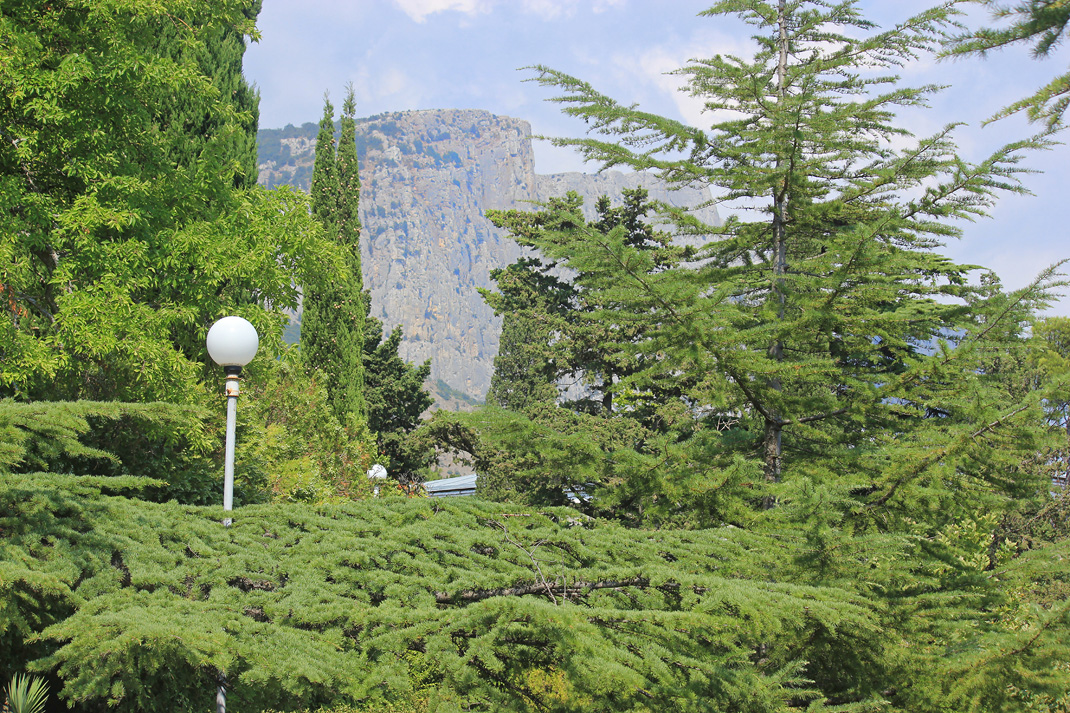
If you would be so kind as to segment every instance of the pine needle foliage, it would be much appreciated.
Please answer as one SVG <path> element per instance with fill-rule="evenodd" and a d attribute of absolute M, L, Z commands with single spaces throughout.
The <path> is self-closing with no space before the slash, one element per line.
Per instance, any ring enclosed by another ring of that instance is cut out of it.
<path fill-rule="evenodd" d="M 526 256 L 507 268 L 491 272 L 499 291 L 481 290 L 484 299 L 503 319 L 502 340 L 489 395 L 500 406 L 521 412 L 529 404 L 563 401 L 574 410 L 610 414 L 614 411 L 614 385 L 639 369 L 636 357 L 617 345 L 636 340 L 643 323 L 637 318 L 628 330 L 618 323 L 611 330 L 595 315 L 622 307 L 612 301 L 612 292 L 600 289 L 603 273 L 581 273 L 559 269 L 558 261 Z M 582 199 L 575 193 L 549 200 L 543 211 L 488 211 L 488 219 L 507 230 L 520 244 L 535 248 L 541 239 L 587 229 L 605 235 L 622 230 L 623 245 L 643 253 L 649 271 L 656 271 L 691 252 L 672 244 L 670 235 L 653 224 L 657 206 L 649 200 L 646 189 L 625 189 L 616 208 L 608 196 L 601 196 L 596 205 L 596 219 L 588 222 L 582 214 Z M 583 395 L 575 398 L 557 394 L 557 385 L 582 386 Z"/>
<path fill-rule="evenodd" d="M 700 482 L 729 484 L 706 519 L 681 517 L 674 523 L 733 524 L 767 536 L 791 582 L 855 590 L 879 611 L 881 643 L 860 630 L 856 657 L 839 657 L 816 631 L 799 670 L 833 705 L 884 705 L 895 711 L 1023 709 L 1056 701 L 1066 673 L 1055 658 L 1068 623 L 1060 606 L 1032 609 L 999 577 L 1029 571 L 1032 557 L 1059 557 L 1061 540 L 1043 545 L 1044 554 L 1015 554 L 998 534 L 1008 512 L 1049 499 L 1050 463 L 1064 443 L 1056 395 L 1064 377 L 1026 366 L 1042 352 L 1028 334 L 1035 315 L 1066 283 L 1055 264 L 1024 289 L 1006 293 L 994 275 L 941 256 L 942 241 L 961 236 L 963 222 L 983 217 L 1000 193 L 1024 193 L 1025 156 L 1052 146 L 1050 133 L 1006 145 L 975 165 L 956 155 L 953 124 L 927 137 L 913 138 L 895 122 L 898 108 L 922 106 L 936 87 L 904 88 L 894 75 L 897 68 L 937 48 L 954 21 L 953 6 L 935 7 L 884 31 L 865 21 L 853 3 L 729 0 L 702 14 L 734 16 L 754 28 L 754 56 L 693 59 L 681 70 L 686 92 L 704 103 L 711 126 L 699 128 L 619 104 L 587 83 L 544 66 L 534 68 L 536 82 L 555 88 L 566 113 L 586 120 L 587 137 L 554 140 L 604 168 L 622 166 L 657 174 L 671 183 L 709 186 L 719 205 L 737 212 L 721 226 L 705 225 L 687 211 L 660 205 L 665 228 L 701 246 L 691 252 L 651 251 L 629 244 L 626 226 L 593 226 L 562 200 L 506 219 L 513 237 L 570 276 L 608 338 L 604 350 L 640 366 L 612 385 L 626 419 L 667 383 L 679 387 L 672 398 L 651 398 L 662 413 L 674 401 L 691 427 L 674 430 L 675 440 L 644 438 L 627 453 L 615 448 L 602 462 L 631 460 L 652 478 L 611 478 L 620 493 L 638 485 L 667 511 L 699 512 L 687 495 Z M 565 444 L 569 430 L 521 421 L 452 435 L 500 461 L 515 456 L 527 481 L 553 488 L 572 483 L 558 452 L 589 453 L 595 439 Z M 538 443 L 554 443 L 554 458 L 530 458 Z M 579 459 L 582 483 L 604 483 Z"/>
<path fill-rule="evenodd" d="M 646 526 L 706 526 L 747 521 L 745 501 L 755 497 L 756 474 L 750 464 L 730 453 L 716 454 L 708 435 L 739 418 L 706 417 L 694 409 L 693 390 L 712 376 L 684 369 L 667 370 L 654 377 L 650 367 L 666 358 L 645 343 L 651 325 L 646 314 L 630 312 L 631 305 L 620 301 L 617 290 L 618 277 L 600 268 L 585 270 L 572 258 L 561 259 L 577 234 L 588 234 L 635 251 L 635 269 L 646 279 L 695 255 L 692 247 L 678 245 L 662 227 L 645 189 L 625 190 L 616 207 L 607 195 L 598 199 L 593 220 L 585 218 L 581 198 L 574 193 L 553 199 L 537 211 L 488 211 L 488 217 L 526 247 L 540 249 L 546 240 L 556 245 L 493 273 L 499 291 L 483 291 L 484 300 L 504 316 L 502 341 L 489 396 L 512 415 L 488 409 L 454 419 L 444 415 L 432 429 L 446 445 L 464 448 L 464 439 L 454 439 L 444 422 L 461 421 L 474 432 L 472 458 L 480 474 L 480 492 L 490 498 L 530 504 L 562 504 L 571 501 L 587 512 Z"/>
<path fill-rule="evenodd" d="M 472 499 L 375 500 L 315 507 L 302 504 L 245 505 L 226 529 L 222 509 L 146 502 L 121 495 L 136 492 L 143 479 L 36 473 L 0 478 L 0 661 L 57 678 L 60 696 L 77 709 L 194 711 L 209 706 L 220 671 L 228 679 L 230 703 L 243 709 L 436 710 L 631 710 L 866 711 L 1027 710 L 1031 704 L 1056 704 L 1070 679 L 1061 657 L 1069 630 L 1065 591 L 1070 584 L 1062 501 L 1053 502 L 1005 530 L 1007 541 L 1029 543 L 1026 549 L 992 548 L 991 521 L 960 522 L 934 537 L 928 534 L 843 536 L 817 517 L 810 531 L 782 525 L 769 534 L 733 527 L 698 530 L 638 530 L 562 508 L 524 509 Z"/>
<path fill-rule="evenodd" d="M 256 186 L 258 173 L 256 139 L 259 111 L 259 93 L 248 84 L 241 68 L 247 39 L 239 27 L 204 22 L 201 18 L 194 17 L 191 22 L 201 38 L 200 42 L 188 42 L 189 23 L 182 21 L 167 23 L 158 28 L 158 51 L 180 63 L 192 58 L 203 75 L 210 78 L 216 91 L 233 106 L 238 126 L 228 126 L 225 120 L 204 111 L 195 99 L 181 95 L 172 98 L 171 106 L 165 107 L 161 121 L 164 130 L 174 135 L 173 150 L 169 157 L 174 164 L 188 167 L 196 161 L 198 154 L 207 148 L 225 152 L 228 168 L 233 174 L 232 183 L 237 189 Z M 245 23 L 254 23 L 262 8 L 262 0 L 248 0 L 240 11 Z M 226 146 L 211 147 L 221 134 Z"/>
<path fill-rule="evenodd" d="M 960 236 L 959 220 L 981 217 L 1000 193 L 1022 193 L 1023 157 L 1052 144 L 1046 135 L 1010 144 L 974 165 L 955 155 L 951 126 L 916 140 L 895 124 L 895 109 L 922 105 L 935 87 L 904 88 L 890 72 L 935 47 L 953 18 L 949 6 L 931 9 L 883 31 L 863 19 L 853 3 L 768 2 L 744 0 L 718 3 L 703 16 L 733 15 L 755 28 L 755 56 L 694 59 L 679 71 L 687 93 L 703 100 L 712 124 L 705 130 L 621 105 L 580 80 L 542 66 L 534 69 L 538 83 L 562 90 L 555 100 L 590 126 L 588 138 L 554 140 L 603 167 L 622 166 L 656 173 L 672 183 L 709 185 L 720 203 L 749 217 L 730 216 L 723 226 L 703 225 L 687 212 L 663 206 L 663 215 L 681 235 L 700 236 L 708 242 L 694 253 L 658 266 L 650 252 L 629 245 L 623 227 L 607 233 L 574 221 L 569 228 L 514 232 L 522 242 L 587 279 L 607 333 L 632 333 L 641 322 L 639 338 L 621 348 L 646 361 L 621 384 L 642 393 L 684 374 L 704 376 L 684 393 L 685 401 L 728 427 L 718 432 L 722 451 L 759 459 L 772 490 L 763 496 L 765 504 L 797 496 L 803 483 L 819 483 L 860 520 L 875 522 L 894 509 L 903 522 L 914 508 L 947 508 L 941 500 L 1038 487 L 1017 465 L 1039 446 L 1040 394 L 1013 400 L 985 362 L 986 356 L 1023 350 L 1026 323 L 1062 283 L 1057 267 L 1047 270 L 1029 288 L 1006 296 L 991 281 L 970 285 L 971 266 L 954 264 L 936 251 L 943 240 Z"/>
<path fill-rule="evenodd" d="M 382 322 L 369 314 L 371 295 L 365 290 L 365 343 L 364 348 L 365 388 L 369 429 L 376 434 L 376 443 L 380 459 L 392 477 L 404 483 L 422 482 L 427 471 L 437 458 L 434 448 L 416 435 L 422 416 L 434 403 L 425 385 L 430 374 L 430 359 L 419 365 L 411 364 L 400 357 L 399 350 L 402 339 L 402 329 L 397 325 L 388 336 L 384 334 Z"/>
<path fill-rule="evenodd" d="M 137 459 L 126 452 L 118 453 L 106 450 L 101 442 L 114 446 L 120 443 L 107 438 L 93 438 L 94 432 L 101 429 L 103 422 L 124 422 L 125 427 L 150 432 L 155 428 L 161 429 L 161 440 L 166 441 L 168 431 L 171 439 L 183 442 L 184 446 L 203 447 L 204 434 L 200 427 L 203 414 L 199 409 L 163 403 L 133 404 L 114 402 L 56 402 L 20 403 L 3 400 L 0 404 L 0 473 L 22 473 L 48 470 L 77 473 L 119 471 L 127 464 L 126 473 L 130 475 L 129 464 Z"/>
<path fill-rule="evenodd" d="M 337 207 L 338 183 L 336 160 L 337 145 L 335 140 L 334 107 L 325 93 L 324 100 L 324 112 L 319 123 L 314 160 L 314 168 L 311 186 L 312 212 L 322 225 L 330 229 L 334 221 L 334 213 Z"/>
<path fill-rule="evenodd" d="M 550 345 L 563 331 L 566 317 L 573 309 L 572 297 L 573 291 L 564 281 L 550 274 L 540 259 L 522 258 L 509 266 L 491 271 L 490 276 L 497 283 L 498 291 L 480 290 L 485 302 L 503 319 L 499 350 L 494 361 L 494 369 L 487 397 L 489 402 L 502 408 L 522 412 L 538 404 L 555 403 L 558 397 L 557 383 L 561 370 L 558 360 L 562 352 Z"/>
<path fill-rule="evenodd" d="M 638 532 L 563 509 L 521 511 L 478 501 L 374 501 L 340 506 L 254 505 L 239 510 L 231 528 L 221 527 L 222 509 L 150 503 L 100 494 L 99 478 L 42 475 L 6 477 L 0 485 L 4 661 L 27 651 L 10 645 L 21 640 L 40 656 L 32 669 L 52 672 L 64 682 L 60 695 L 78 707 L 107 703 L 120 711 L 191 710 L 209 705 L 218 670 L 228 677 L 231 705 L 252 710 L 408 699 L 430 683 L 442 711 L 463 703 L 469 710 L 791 710 L 823 696 L 801 673 L 799 658 L 819 630 L 833 648 L 867 637 L 877 641 L 876 612 L 864 600 L 845 589 L 778 582 L 777 547 L 743 530 Z M 768 656 L 753 655 L 766 641 Z"/>

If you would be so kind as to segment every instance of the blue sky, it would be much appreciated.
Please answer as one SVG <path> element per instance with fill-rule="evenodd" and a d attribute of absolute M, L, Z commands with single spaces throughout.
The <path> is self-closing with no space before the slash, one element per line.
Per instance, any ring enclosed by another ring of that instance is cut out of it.
<path fill-rule="evenodd" d="M 527 81 L 522 67 L 541 63 L 583 79 L 617 100 L 701 126 L 708 125 L 697 104 L 676 91 L 677 78 L 665 74 L 690 59 L 721 53 L 749 55 L 749 28 L 726 18 L 701 18 L 696 15 L 713 3 L 708 0 L 352 0 L 265 0 L 258 24 L 263 37 L 246 52 L 245 72 L 261 91 L 261 127 L 273 128 L 319 120 L 325 90 L 338 106 L 348 82 L 354 85 L 360 116 L 407 109 L 472 108 L 528 120 L 537 135 L 578 136 L 585 124 L 561 115 L 558 105 L 545 101 L 554 93 Z M 974 59 L 938 63 L 927 58 L 903 69 L 904 80 L 913 86 L 932 83 L 952 85 L 932 99 L 931 108 L 902 115 L 901 122 L 920 137 L 954 121 L 968 124 L 956 133 L 963 158 L 977 162 L 1004 143 L 1030 135 L 1036 129 L 1017 117 L 980 127 L 993 112 L 1030 92 L 1069 64 L 1067 48 L 1045 61 L 1033 61 L 1025 47 Z M 1027 167 L 1043 172 L 1023 180 L 1034 196 L 1006 196 L 995 206 L 991 218 L 965 225 L 964 239 L 950 243 L 944 252 L 956 260 L 993 268 L 1011 289 L 1022 286 L 1049 264 L 1070 256 L 1070 145 L 1028 158 Z M 859 5 L 869 19 L 885 26 L 929 5 L 917 0 L 866 0 Z M 536 169 L 540 173 L 587 169 L 572 152 L 536 142 Z M 1051 312 L 1070 316 L 1070 299 L 1064 298 Z M 987 18 L 975 13 L 965 20 L 973 25 Z"/>

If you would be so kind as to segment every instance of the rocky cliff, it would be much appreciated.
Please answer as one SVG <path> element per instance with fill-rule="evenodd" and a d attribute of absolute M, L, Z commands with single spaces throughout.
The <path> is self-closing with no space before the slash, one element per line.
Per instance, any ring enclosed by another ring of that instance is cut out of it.
<path fill-rule="evenodd" d="M 405 111 L 359 120 L 356 135 L 361 166 L 362 259 L 365 285 L 372 293 L 372 311 L 390 329 L 399 323 L 403 329 L 402 356 L 413 363 L 432 358 L 431 378 L 440 404 L 454 406 L 482 400 L 487 391 L 499 342 L 500 322 L 480 298 L 477 287 L 493 287 L 489 270 L 514 262 L 521 249 L 484 217 L 486 209 L 524 208 L 571 190 L 583 196 L 589 209 L 600 195 L 619 196 L 622 188 L 646 185 L 653 197 L 684 206 L 696 206 L 709 199 L 708 191 L 691 190 L 668 192 L 647 176 L 619 173 L 538 175 L 535 171 L 530 125 L 525 121 L 472 110 Z M 267 187 L 287 183 L 308 190 L 317 125 L 260 131 L 260 182 Z M 712 207 L 701 216 L 708 222 L 718 221 Z"/>

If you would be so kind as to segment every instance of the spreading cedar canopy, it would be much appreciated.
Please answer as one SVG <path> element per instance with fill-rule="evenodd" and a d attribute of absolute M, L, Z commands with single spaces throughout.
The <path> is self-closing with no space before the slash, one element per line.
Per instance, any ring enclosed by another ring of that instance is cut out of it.
<path fill-rule="evenodd" d="M 416 705 L 419 710 L 728 710 L 785 711 L 852 703 L 892 710 L 938 710 L 947 703 L 1014 702 L 1017 690 L 1044 701 L 1067 683 L 1059 667 L 1068 609 L 1063 597 L 1070 575 L 1058 562 L 1067 557 L 1066 500 L 1023 515 L 1002 530 L 997 554 L 991 552 L 994 520 L 964 520 L 938 537 L 887 535 L 839 539 L 831 564 L 808 531 L 783 526 L 772 532 L 728 528 L 643 530 L 588 517 L 568 508 L 522 509 L 476 499 L 382 499 L 339 505 L 263 504 L 224 513 L 221 508 L 146 502 L 137 493 L 160 483 L 145 478 L 9 473 L 0 480 L 0 631 L 0 658 L 46 675 L 75 710 L 92 710 L 105 702 L 119 711 L 201 710 L 210 705 L 220 674 L 226 677 L 231 705 L 247 710 L 380 709 L 387 705 Z"/>
<path fill-rule="evenodd" d="M 402 700 L 415 694 L 418 681 L 438 697 L 487 710 L 575 709 L 646 710 L 669 705 L 687 710 L 729 709 L 763 699 L 766 711 L 819 698 L 796 654 L 814 638 L 849 648 L 878 636 L 879 613 L 857 593 L 834 587 L 812 587 L 775 581 L 778 546 L 744 531 L 642 533 L 566 510 L 523 511 L 475 500 L 370 501 L 342 506 L 267 505 L 242 507 L 231 528 L 223 528 L 221 509 L 147 503 L 136 498 L 103 494 L 137 486 L 131 481 L 35 474 L 6 478 L 1 496 L 6 642 L 36 632 L 22 651 L 6 648 L 4 655 L 36 653 L 34 670 L 50 672 L 62 679 L 62 695 L 78 705 L 109 701 L 120 710 L 186 710 L 209 706 L 218 672 L 227 674 L 230 703 L 239 709 L 288 708 L 342 701 Z"/>

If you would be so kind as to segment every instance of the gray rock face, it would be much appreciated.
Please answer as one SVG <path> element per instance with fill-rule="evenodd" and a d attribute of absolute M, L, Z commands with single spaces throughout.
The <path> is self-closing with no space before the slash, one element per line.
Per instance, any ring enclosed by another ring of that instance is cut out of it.
<path fill-rule="evenodd" d="M 680 206 L 695 206 L 709 200 L 708 190 L 667 191 L 648 176 L 615 172 L 593 175 L 578 173 L 539 176 L 535 171 L 529 123 L 476 110 L 441 110 L 392 113 L 358 121 L 357 133 L 361 170 L 362 261 L 365 285 L 372 293 L 372 311 L 389 328 L 403 326 L 402 356 L 413 363 L 432 358 L 431 378 L 440 405 L 455 406 L 482 400 L 488 389 L 499 342 L 500 321 L 483 302 L 476 288 L 493 288 L 489 270 L 512 263 L 521 255 L 521 249 L 485 218 L 486 209 L 521 209 L 572 190 L 584 197 L 586 209 L 592 211 L 598 196 L 619 197 L 622 189 L 646 185 L 653 197 Z M 313 158 L 315 124 L 260 132 L 260 182 L 267 186 L 289 183 L 307 190 Z M 705 208 L 699 216 L 708 223 L 718 222 L 714 208 Z"/>

